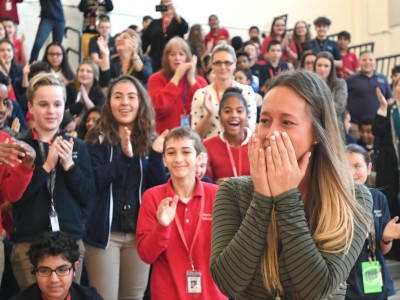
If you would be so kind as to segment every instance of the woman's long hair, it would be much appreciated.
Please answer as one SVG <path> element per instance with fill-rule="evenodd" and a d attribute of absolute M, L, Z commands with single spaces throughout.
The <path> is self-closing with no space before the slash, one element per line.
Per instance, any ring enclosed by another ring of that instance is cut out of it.
<path fill-rule="evenodd" d="M 305 41 L 304 42 L 311 40 L 311 35 L 310 30 L 308 24 L 304 21 L 297 21 L 295 24 L 292 35 L 292 38 L 295 43 L 295 44 L 300 45 L 302 43 L 298 34 L 297 33 L 296 29 L 298 24 L 303 23 L 305 26 L 307 30 L 305 37 Z"/>
<path fill-rule="evenodd" d="M 78 75 L 79 69 L 83 64 L 89 65 L 92 70 L 94 76 L 93 83 L 91 87 L 91 89 L 94 89 L 102 92 L 102 90 L 99 84 L 99 68 L 97 64 L 91 60 L 84 60 L 84 61 L 80 63 L 77 69 L 76 75 L 74 80 L 73 82 L 75 90 L 78 91 L 80 90 L 81 84 L 78 80 Z"/>
<path fill-rule="evenodd" d="M 316 66 L 317 62 L 320 58 L 324 58 L 329 60 L 331 65 L 330 72 L 326 81 L 326 82 L 328 86 L 331 90 L 335 87 L 337 80 L 336 70 L 333 56 L 330 52 L 324 51 L 317 53 L 316 58 L 314 64 L 314 73 L 316 70 Z"/>
<path fill-rule="evenodd" d="M 182 49 L 182 50 L 186 55 L 186 62 L 190 62 L 192 57 L 192 54 L 189 46 L 187 42 L 183 39 L 179 37 L 174 37 L 167 43 L 164 49 L 162 57 L 161 71 L 164 76 L 169 80 L 173 77 L 174 73 L 174 72 L 171 68 L 169 61 L 169 55 L 172 50 L 174 47 L 178 47 Z"/>
<path fill-rule="evenodd" d="M 112 112 L 110 103 L 114 89 L 118 84 L 127 82 L 133 84 L 136 88 L 138 93 L 139 101 L 138 113 L 134 122 L 134 127 L 131 133 L 131 138 L 134 154 L 139 156 L 143 156 L 147 154 L 155 134 L 154 128 L 155 124 L 154 121 L 155 117 L 154 110 L 149 97 L 146 91 L 140 82 L 134 77 L 128 75 L 124 75 L 117 78 L 111 82 L 108 91 L 106 102 L 103 106 L 99 124 L 92 130 L 88 132 L 86 139 L 86 143 L 97 143 L 101 135 L 103 144 L 107 147 L 110 148 L 120 143 L 119 130 L 119 125 Z"/>
<path fill-rule="evenodd" d="M 271 39 L 275 39 L 281 42 L 282 40 L 286 35 L 287 30 L 286 25 L 287 27 L 286 20 L 287 19 L 280 17 L 276 17 L 278 18 L 274 18 L 272 23 L 271 26 L 270 33 L 269 35 L 273 38 Z M 275 33 L 274 28 L 275 22 L 279 20 L 283 20 L 285 24 L 285 30 L 282 36 L 279 36 Z"/>
<path fill-rule="evenodd" d="M 68 80 L 73 80 L 75 76 L 69 64 L 67 55 L 62 45 L 58 42 L 52 42 L 46 47 L 44 55 L 42 61 L 47 62 L 50 66 L 47 56 L 48 51 L 51 46 L 57 46 L 61 49 L 63 56 L 63 58 L 61 64 L 61 71 L 64 77 Z"/>
<path fill-rule="evenodd" d="M 311 168 L 309 184 L 307 188 L 307 202 L 305 206 L 306 215 L 313 240 L 319 250 L 326 253 L 346 253 L 349 249 L 353 240 L 355 224 L 359 220 L 367 225 L 367 221 L 362 214 L 363 210 L 355 199 L 354 184 L 350 168 L 345 155 L 343 142 L 340 135 L 331 93 L 326 84 L 317 74 L 301 70 L 284 72 L 270 81 L 267 92 L 276 87 L 282 86 L 290 88 L 300 95 L 306 102 L 312 117 L 313 128 L 317 143 L 314 148 L 309 168 Z M 279 278 L 278 247 L 278 231 L 275 213 L 273 209 L 268 230 L 267 246 L 264 254 L 263 265 L 264 284 L 267 290 L 271 292 L 278 288 L 283 291 Z"/>
<path fill-rule="evenodd" d="M 188 42 L 192 44 L 196 49 L 199 56 L 199 58 L 203 56 L 206 47 L 205 46 L 203 37 L 202 33 L 202 29 L 201 25 L 197 24 L 191 25 L 188 37 Z"/>

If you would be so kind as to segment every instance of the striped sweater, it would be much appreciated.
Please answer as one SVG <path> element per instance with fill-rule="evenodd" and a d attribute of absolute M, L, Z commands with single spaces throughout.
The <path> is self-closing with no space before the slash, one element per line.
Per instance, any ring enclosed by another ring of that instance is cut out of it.
<path fill-rule="evenodd" d="M 210 265 L 212 277 L 222 292 L 227 295 L 236 299 L 274 299 L 273 295 L 268 294 L 263 284 L 262 267 L 262 260 L 267 238 L 267 230 L 273 205 L 272 198 L 264 196 L 254 191 L 254 187 L 250 177 L 238 177 L 224 182 L 219 188 L 214 205 L 212 231 L 212 249 Z M 279 266 L 280 280 L 284 289 L 284 295 L 280 295 L 282 299 L 294 299 L 293 293 L 295 289 L 300 299 L 343 299 L 346 291 L 346 280 L 359 255 L 365 241 L 367 231 L 365 226 L 356 223 L 354 235 L 350 250 L 347 254 L 340 253 L 330 254 L 319 251 L 313 242 L 304 210 L 304 206 L 298 189 L 293 189 L 274 198 L 277 222 L 282 245 L 279 260 Z M 372 205 L 372 198 L 367 188 L 357 184 L 356 189 L 357 200 L 365 207 L 365 211 L 370 212 Z M 365 216 L 370 217 L 367 212 Z"/>

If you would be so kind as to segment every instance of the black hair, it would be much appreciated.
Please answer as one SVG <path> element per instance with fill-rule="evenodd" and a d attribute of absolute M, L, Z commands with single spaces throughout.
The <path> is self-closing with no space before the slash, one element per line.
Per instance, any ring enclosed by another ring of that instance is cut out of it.
<path fill-rule="evenodd" d="M 323 25 L 325 25 L 330 26 L 331 24 L 331 20 L 323 16 L 320 17 L 319 16 L 316 20 L 315 19 L 313 24 L 316 26 Z"/>
<path fill-rule="evenodd" d="M 343 38 L 344 38 L 350 41 L 351 39 L 351 34 L 347 31 L 342 31 L 338 33 L 337 37 L 338 39 Z"/>
<path fill-rule="evenodd" d="M 246 68 L 236 68 L 234 72 L 236 73 L 237 72 L 241 72 L 245 75 L 248 80 L 251 80 L 252 76 L 252 73 L 250 69 Z"/>
<path fill-rule="evenodd" d="M 97 106 L 95 106 L 86 111 L 86 112 L 82 118 L 77 129 L 77 135 L 80 139 L 84 140 L 88 131 L 86 127 L 86 123 L 89 116 L 92 112 L 98 112 L 100 116 L 101 114 L 101 108 Z M 98 121 L 99 122 L 100 118 Z"/>
<path fill-rule="evenodd" d="M 64 113 L 62 121 L 60 125 L 61 128 L 64 129 L 65 129 L 66 126 L 72 122 L 74 122 L 74 118 L 73 118 L 72 114 L 66 111 L 64 111 Z"/>
<path fill-rule="evenodd" d="M 233 38 L 232 36 L 231 43 L 232 47 L 237 51 L 241 50 L 243 46 L 243 41 L 241 37 L 239 36 L 234 36 Z"/>
<path fill-rule="evenodd" d="M 393 75 L 397 73 L 400 73 L 400 65 L 396 65 L 398 66 L 394 66 L 391 70 L 391 75 Z"/>
<path fill-rule="evenodd" d="M 42 72 L 49 73 L 51 72 L 50 66 L 47 62 L 41 61 L 30 65 L 30 70 L 28 78 L 30 79 L 34 77 L 36 75 Z"/>
<path fill-rule="evenodd" d="M 219 105 L 218 115 L 220 115 L 225 103 L 229 98 L 234 97 L 240 100 L 242 103 L 245 109 L 247 116 L 249 113 L 247 102 L 243 95 L 242 96 L 242 91 L 240 88 L 236 87 L 231 87 L 227 89 L 226 89 L 221 98 Z"/>
<path fill-rule="evenodd" d="M 64 48 L 59 42 L 52 42 L 46 47 L 44 55 L 42 61 L 49 63 L 47 56 L 48 51 L 51 46 L 57 46 L 61 49 L 63 56 L 63 58 L 61 64 L 61 71 L 64 76 L 67 80 L 73 80 L 75 77 L 75 75 L 71 68 L 69 63 L 68 61 L 68 57 Z"/>
<path fill-rule="evenodd" d="M 259 27 L 254 25 L 250 27 L 248 31 L 250 32 L 251 30 L 256 29 L 258 33 L 260 32 Z"/>
<path fill-rule="evenodd" d="M 348 153 L 355 153 L 360 154 L 363 156 L 366 163 L 367 165 L 372 162 L 371 161 L 370 155 L 369 155 L 367 150 L 363 147 L 359 145 L 352 143 L 354 144 L 349 144 L 345 146 L 345 152 Z"/>
<path fill-rule="evenodd" d="M 271 48 L 272 46 L 279 45 L 281 48 L 282 50 L 282 46 L 280 42 L 276 40 L 272 40 L 268 43 L 267 48 L 267 53 Z"/>
<path fill-rule="evenodd" d="M 134 24 L 133 24 L 129 26 L 128 27 L 128 28 L 134 30 L 135 32 L 138 28 L 138 26 Z"/>
<path fill-rule="evenodd" d="M 308 56 L 312 56 L 316 57 L 316 54 L 311 52 L 307 52 L 309 53 L 303 53 L 303 55 L 301 57 L 300 64 L 300 68 L 304 69 L 305 67 L 305 61 Z"/>
<path fill-rule="evenodd" d="M 7 21 L 11 21 L 15 26 L 16 24 L 16 23 L 13 17 L 9 16 L 5 16 L 1 18 L 0 21 L 0 22 Z"/>
<path fill-rule="evenodd" d="M 68 234 L 64 232 L 59 231 L 55 232 L 48 231 L 43 233 L 39 235 L 35 241 L 31 244 L 27 254 L 29 258 L 30 263 L 36 268 L 40 259 L 47 256 L 56 256 L 60 255 L 72 264 L 78 261 L 80 255 L 79 251 L 79 247 L 76 241 Z"/>
<path fill-rule="evenodd" d="M 153 20 L 153 18 L 149 15 L 145 15 L 142 20 L 145 21 L 150 20 L 148 19 Z"/>
<path fill-rule="evenodd" d="M 241 51 L 236 52 L 236 56 L 237 60 L 240 56 L 245 56 L 250 60 L 249 54 L 245 51 L 241 50 Z"/>
<path fill-rule="evenodd" d="M 374 116 L 367 115 L 367 116 L 362 117 L 360 121 L 359 122 L 358 126 L 359 130 L 360 130 L 363 125 L 373 125 L 374 120 Z"/>

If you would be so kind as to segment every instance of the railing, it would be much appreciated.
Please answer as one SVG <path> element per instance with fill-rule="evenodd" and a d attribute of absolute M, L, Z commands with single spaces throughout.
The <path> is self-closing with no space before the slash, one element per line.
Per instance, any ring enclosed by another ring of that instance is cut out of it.
<path fill-rule="evenodd" d="M 373 42 L 368 42 L 370 43 L 366 43 L 354 45 L 349 47 L 349 50 L 353 51 L 359 58 L 360 54 L 361 53 L 364 51 L 368 51 L 367 50 L 372 52 L 373 54 L 374 50 L 374 47 L 375 43 Z"/>
<path fill-rule="evenodd" d="M 400 54 L 394 54 L 396 55 L 385 56 L 377 58 L 376 59 L 376 70 L 381 73 L 385 75 L 388 79 L 391 75 L 391 70 L 394 66 L 399 65 L 400 65 Z"/>
<path fill-rule="evenodd" d="M 78 56 L 78 60 L 79 64 L 81 62 L 82 54 L 82 45 L 81 32 L 78 30 L 74 28 L 67 26 L 65 29 L 64 33 L 64 37 L 67 38 L 67 32 L 70 31 L 74 32 L 78 37 L 78 50 L 74 49 L 75 48 L 68 47 L 66 50 L 67 55 L 71 52 L 77 55 Z"/>

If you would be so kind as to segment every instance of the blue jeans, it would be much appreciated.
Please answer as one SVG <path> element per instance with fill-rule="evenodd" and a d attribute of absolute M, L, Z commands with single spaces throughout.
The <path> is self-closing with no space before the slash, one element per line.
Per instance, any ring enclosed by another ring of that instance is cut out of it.
<path fill-rule="evenodd" d="M 65 26 L 65 22 L 57 20 L 42 18 L 40 22 L 34 44 L 31 53 L 30 59 L 30 63 L 37 59 L 40 51 L 51 31 L 53 35 L 53 42 L 57 42 L 61 43 L 63 38 Z"/>

